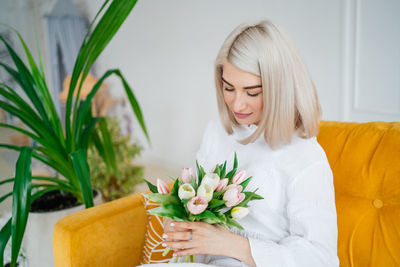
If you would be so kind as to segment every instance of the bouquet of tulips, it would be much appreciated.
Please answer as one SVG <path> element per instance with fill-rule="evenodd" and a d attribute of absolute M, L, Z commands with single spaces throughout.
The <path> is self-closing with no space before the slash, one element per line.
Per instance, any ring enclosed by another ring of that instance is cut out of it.
<path fill-rule="evenodd" d="M 252 177 L 246 177 L 246 170 L 237 171 L 237 154 L 235 152 L 233 167 L 228 173 L 227 170 L 226 161 L 222 164 L 217 164 L 212 172 L 206 173 L 203 167 L 198 165 L 196 160 L 197 173 L 195 173 L 192 168 L 184 168 L 180 178 L 171 177 L 174 181 L 171 192 L 166 183 L 159 179 L 156 186 L 147 181 L 149 188 L 152 193 L 145 195 L 146 198 L 159 204 L 161 206 L 148 210 L 152 214 L 168 218 L 178 221 L 205 222 L 211 224 L 218 224 L 229 228 L 236 227 L 243 230 L 243 227 L 235 220 L 245 217 L 249 212 L 247 208 L 250 200 L 264 199 L 255 193 L 257 189 L 253 192 L 244 191 Z"/>

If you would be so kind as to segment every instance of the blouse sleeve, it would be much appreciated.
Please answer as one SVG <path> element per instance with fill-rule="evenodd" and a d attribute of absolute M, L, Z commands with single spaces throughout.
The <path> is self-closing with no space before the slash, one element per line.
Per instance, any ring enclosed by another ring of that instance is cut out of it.
<path fill-rule="evenodd" d="M 319 162 L 311 165 L 304 170 L 291 181 L 287 189 L 288 202 L 287 205 L 287 214 L 289 222 L 289 235 L 278 242 L 268 241 L 263 241 L 248 237 L 251 249 L 251 253 L 255 262 L 258 267 L 271 266 L 276 267 L 280 266 L 291 267 L 298 267 L 303 266 L 312 267 L 323 266 L 327 267 L 334 266 L 339 266 L 339 261 L 337 255 L 337 222 L 333 181 L 333 176 L 328 162 Z"/>

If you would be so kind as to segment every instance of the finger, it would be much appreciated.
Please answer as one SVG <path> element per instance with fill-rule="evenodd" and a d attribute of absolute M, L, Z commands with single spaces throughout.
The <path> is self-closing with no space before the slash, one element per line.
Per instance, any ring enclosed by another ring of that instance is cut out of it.
<path fill-rule="evenodd" d="M 168 228 L 166 229 L 171 229 L 171 231 L 185 231 L 186 229 L 181 227 L 177 225 L 178 222 L 177 221 L 173 221 L 171 220 L 168 225 Z"/>
<path fill-rule="evenodd" d="M 168 241 L 175 240 L 190 240 L 191 237 L 191 235 L 193 240 L 193 233 L 192 235 L 190 231 L 186 231 L 182 232 L 168 232 L 164 233 L 163 238 L 164 238 Z"/>
<path fill-rule="evenodd" d="M 188 249 L 182 249 L 174 252 L 175 256 L 179 257 L 183 256 L 187 256 L 201 254 L 199 250 L 195 248 L 192 248 Z"/>
<path fill-rule="evenodd" d="M 186 230 L 194 230 L 199 228 L 203 223 L 197 222 L 174 222 L 174 227 L 178 227 Z"/>
<path fill-rule="evenodd" d="M 178 250 L 193 248 L 193 243 L 189 241 L 164 241 L 162 245 L 166 247 L 168 247 L 176 251 L 180 251 Z"/>

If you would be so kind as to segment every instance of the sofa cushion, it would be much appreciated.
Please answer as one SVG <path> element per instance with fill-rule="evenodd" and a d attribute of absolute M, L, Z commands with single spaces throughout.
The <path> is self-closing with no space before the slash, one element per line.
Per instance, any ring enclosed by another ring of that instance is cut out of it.
<path fill-rule="evenodd" d="M 342 266 L 400 266 L 400 146 L 400 122 L 389 123 L 385 122 L 355 123 L 327 122 L 325 121 L 320 123 L 320 132 L 317 139 L 326 152 L 333 173 L 338 221 L 338 255 Z"/>
<path fill-rule="evenodd" d="M 141 264 L 162 263 L 167 263 L 172 257 L 173 251 L 171 250 L 165 257 L 162 254 L 165 248 L 161 245 L 163 240 L 162 236 L 164 232 L 162 217 L 150 214 L 147 210 L 160 206 L 144 197 L 143 197 L 143 204 L 146 210 L 148 217 L 148 222 L 147 229 L 145 235 L 145 240 L 143 250 L 143 254 L 141 260 Z M 150 193 L 148 191 L 143 194 Z"/>

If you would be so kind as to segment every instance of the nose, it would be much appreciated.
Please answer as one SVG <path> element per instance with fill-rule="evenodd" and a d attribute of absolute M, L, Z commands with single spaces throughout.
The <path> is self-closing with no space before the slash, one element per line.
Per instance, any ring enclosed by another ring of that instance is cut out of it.
<path fill-rule="evenodd" d="M 245 110 L 246 106 L 246 102 L 244 97 L 241 93 L 237 93 L 239 94 L 236 94 L 233 105 L 233 108 L 234 112 L 240 112 Z"/>

